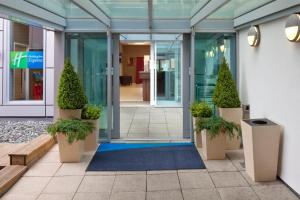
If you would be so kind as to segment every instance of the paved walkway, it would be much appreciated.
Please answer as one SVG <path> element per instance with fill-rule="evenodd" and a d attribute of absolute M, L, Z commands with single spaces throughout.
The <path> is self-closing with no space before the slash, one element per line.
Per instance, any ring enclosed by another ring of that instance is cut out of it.
<path fill-rule="evenodd" d="M 18 150 L 16 149 L 20 148 L 26 144 L 27 143 L 10 144 L 12 143 L 0 143 L 0 168 L 1 166 L 5 166 L 9 165 L 9 158 L 8 154 L 12 152 Z"/>
<path fill-rule="evenodd" d="M 227 153 L 228 159 L 220 161 L 206 161 L 207 170 L 160 171 L 136 172 L 84 172 L 92 156 L 91 153 L 84 156 L 82 163 L 76 164 L 61 164 L 59 161 L 58 149 L 57 145 L 50 151 L 28 171 L 6 195 L 1 199 L 4 200 L 90 200 L 182 200 L 286 200 L 296 200 L 298 199 L 285 185 L 278 181 L 266 183 L 255 183 L 251 181 L 244 171 L 243 167 L 240 163 L 243 158 L 242 151 L 231 151 Z"/>

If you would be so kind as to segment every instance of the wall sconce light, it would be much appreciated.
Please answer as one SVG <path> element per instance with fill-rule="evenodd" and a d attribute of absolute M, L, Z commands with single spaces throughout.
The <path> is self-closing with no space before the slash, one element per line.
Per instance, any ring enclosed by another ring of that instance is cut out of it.
<path fill-rule="evenodd" d="M 249 45 L 255 47 L 256 45 L 257 47 L 260 41 L 260 32 L 258 26 L 251 26 L 248 32 L 248 37 L 247 37 Z"/>
<path fill-rule="evenodd" d="M 220 50 L 223 54 L 225 50 L 225 45 L 223 44 L 221 45 L 220 46 Z"/>
<path fill-rule="evenodd" d="M 292 14 L 292 15 L 288 17 L 285 28 L 285 32 L 286 36 L 289 41 L 294 42 L 300 41 L 300 14 Z"/>

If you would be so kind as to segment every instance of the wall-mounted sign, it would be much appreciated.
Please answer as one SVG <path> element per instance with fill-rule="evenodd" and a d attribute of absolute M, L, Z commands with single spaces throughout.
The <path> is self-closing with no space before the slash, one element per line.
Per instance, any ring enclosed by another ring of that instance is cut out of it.
<path fill-rule="evenodd" d="M 22 51 L 13 51 L 11 52 L 10 53 L 10 68 L 13 69 L 27 69 L 25 68 L 34 69 L 43 69 L 43 52 L 41 51 L 26 51 L 28 52 Z"/>

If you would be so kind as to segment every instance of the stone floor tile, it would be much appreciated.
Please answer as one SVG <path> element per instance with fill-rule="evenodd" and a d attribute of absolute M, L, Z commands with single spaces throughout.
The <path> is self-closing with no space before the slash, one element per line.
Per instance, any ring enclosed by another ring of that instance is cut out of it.
<path fill-rule="evenodd" d="M 116 176 L 85 176 L 82 181 L 78 189 L 78 192 L 84 192 L 82 193 L 88 192 L 86 193 L 92 192 L 90 193 L 105 192 L 110 192 L 112 189 L 115 177 Z"/>
<path fill-rule="evenodd" d="M 25 176 L 40 176 L 38 177 L 44 176 L 48 176 L 50 177 L 54 175 L 61 165 L 61 163 L 40 163 L 38 162 L 29 169 L 24 175 Z"/>
<path fill-rule="evenodd" d="M 161 174 L 151 175 L 147 175 L 147 191 L 167 190 L 176 190 L 180 189 L 180 187 L 177 173 L 173 173 L 175 174 Z"/>
<path fill-rule="evenodd" d="M 66 194 L 75 193 L 79 185 L 82 180 L 83 176 L 64 176 L 60 177 L 53 177 L 50 181 L 46 188 L 44 189 L 43 193 L 60 194 Z"/>
<path fill-rule="evenodd" d="M 109 200 L 110 194 L 109 192 L 94 193 L 90 192 L 88 193 L 76 193 L 73 199 L 74 200 Z"/>
<path fill-rule="evenodd" d="M 245 179 L 243 177 L 239 172 L 211 172 L 210 175 L 216 187 L 234 187 L 249 186 Z"/>
<path fill-rule="evenodd" d="M 245 172 L 247 171 L 243 171 L 241 172 L 240 172 L 245 179 L 248 183 L 248 184 L 252 186 L 267 185 L 281 184 L 283 183 L 279 180 L 274 181 L 260 182 L 256 182 L 252 180 L 250 176 Z"/>
<path fill-rule="evenodd" d="M 29 194 L 13 193 L 7 193 L 3 196 L 2 196 L 1 200 L 35 200 L 38 196 L 38 194 Z"/>
<path fill-rule="evenodd" d="M 138 175 L 136 174 L 142 175 L 146 175 L 146 171 L 118 171 L 117 170 L 116 175 Z"/>
<path fill-rule="evenodd" d="M 178 173 L 186 173 L 201 172 L 208 172 L 207 169 L 184 169 L 182 170 L 178 170 Z"/>
<path fill-rule="evenodd" d="M 261 200 L 299 200 L 299 198 L 283 184 L 274 184 L 276 185 L 260 186 L 254 186 L 253 188 L 254 190 Z"/>
<path fill-rule="evenodd" d="M 183 194 L 184 200 L 221 200 L 220 196 L 218 192 L 215 188 L 208 188 L 204 189 L 190 189 L 181 191 L 183 192 Z"/>
<path fill-rule="evenodd" d="M 146 175 L 143 175 L 136 174 L 132 175 L 118 175 L 116 176 L 113 188 L 113 192 L 133 192 L 142 191 L 146 191 Z"/>
<path fill-rule="evenodd" d="M 39 163 L 45 162 L 46 163 L 60 163 L 59 154 L 59 152 L 57 151 L 50 151 L 39 160 Z"/>
<path fill-rule="evenodd" d="M 206 172 L 194 172 L 190 173 L 178 173 L 181 187 L 183 189 L 189 189 L 206 188 L 214 188 L 214 185 L 208 173 Z"/>
<path fill-rule="evenodd" d="M 157 191 L 147 192 L 146 196 L 147 196 L 146 200 L 183 200 L 182 194 L 180 190 L 172 190 L 170 191 Z"/>
<path fill-rule="evenodd" d="M 236 167 L 234 166 L 230 160 L 206 160 L 208 161 L 204 161 L 206 167 L 209 172 L 226 171 L 237 171 Z"/>
<path fill-rule="evenodd" d="M 245 167 L 244 162 L 246 161 L 242 160 L 231 160 L 233 165 L 235 166 L 238 171 L 245 171 Z"/>
<path fill-rule="evenodd" d="M 51 152 L 58 152 L 59 151 L 59 147 L 58 144 L 56 144 L 48 151 Z"/>
<path fill-rule="evenodd" d="M 56 173 L 55 172 L 55 176 L 82 176 L 84 175 L 88 164 L 86 163 L 82 163 L 83 162 L 79 163 L 63 163 Z"/>
<path fill-rule="evenodd" d="M 74 195 L 75 194 L 44 194 L 44 193 L 40 195 L 37 200 L 72 200 Z"/>
<path fill-rule="evenodd" d="M 147 174 L 151 175 L 158 174 L 168 174 L 173 173 L 173 174 L 178 172 L 175 170 L 161 170 L 159 171 L 147 171 Z"/>
<path fill-rule="evenodd" d="M 222 199 L 223 200 L 259 200 L 257 196 L 254 191 L 253 191 L 251 187 L 235 187 L 231 188 L 218 188 L 218 190 Z"/>
<path fill-rule="evenodd" d="M 85 174 L 85 176 L 112 176 L 116 175 L 116 172 L 114 171 L 86 171 Z"/>
<path fill-rule="evenodd" d="M 26 194 L 31 195 L 35 195 L 40 194 L 49 182 L 51 178 L 49 177 L 22 177 L 8 192 L 8 194 L 21 194 L 25 195 Z"/>
<path fill-rule="evenodd" d="M 146 196 L 146 192 L 119 192 L 115 193 L 113 192 L 111 196 L 110 200 L 145 200 Z"/>

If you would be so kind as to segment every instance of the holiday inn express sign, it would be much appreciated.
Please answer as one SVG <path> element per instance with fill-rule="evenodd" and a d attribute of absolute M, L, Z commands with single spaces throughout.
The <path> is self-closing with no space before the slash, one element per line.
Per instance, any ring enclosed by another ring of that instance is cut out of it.
<path fill-rule="evenodd" d="M 25 68 L 32 69 L 43 69 L 43 51 L 13 51 L 11 52 L 10 53 L 10 68 L 13 69 L 27 69 Z"/>

